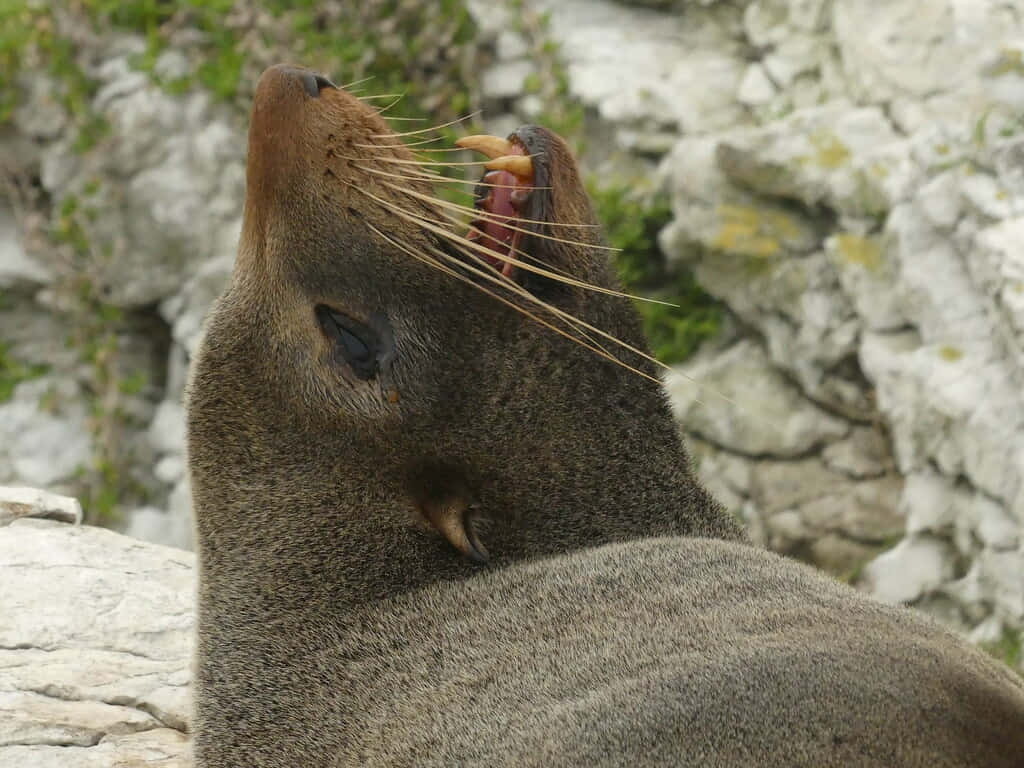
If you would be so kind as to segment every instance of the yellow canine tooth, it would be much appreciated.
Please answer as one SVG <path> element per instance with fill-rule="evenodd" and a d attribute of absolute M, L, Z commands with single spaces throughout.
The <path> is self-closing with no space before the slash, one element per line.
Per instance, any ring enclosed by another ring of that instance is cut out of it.
<path fill-rule="evenodd" d="M 477 151 L 491 159 L 513 154 L 513 146 L 509 140 L 490 135 L 470 135 L 456 140 L 455 145 L 459 147 Z"/>
<path fill-rule="evenodd" d="M 489 170 L 494 170 L 505 171 L 512 174 L 519 180 L 528 182 L 532 180 L 533 175 L 532 162 L 531 157 L 524 155 L 507 155 L 495 158 L 487 162 L 484 167 Z"/>

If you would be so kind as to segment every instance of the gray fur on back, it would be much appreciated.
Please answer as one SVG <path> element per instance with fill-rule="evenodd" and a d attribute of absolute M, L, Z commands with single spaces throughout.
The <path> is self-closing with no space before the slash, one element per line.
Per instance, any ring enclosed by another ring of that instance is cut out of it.
<path fill-rule="evenodd" d="M 441 584 L 355 611 L 326 627 L 316 621 L 287 635 L 277 650 L 304 663 L 282 667 L 289 676 L 284 687 L 303 692 L 275 723 L 281 738 L 307 743 L 309 763 L 338 749 L 333 765 L 652 766 L 1019 766 L 1024 752 L 1024 688 L 1022 681 L 927 618 L 874 601 L 807 568 L 745 545 L 711 540 L 670 537 L 610 545 L 485 573 L 463 582 Z M 276 656 L 274 631 L 269 631 L 241 660 Z M 308 730 L 311 720 L 325 724 L 324 713 L 336 713 L 335 728 Z M 263 667 L 264 681 L 273 685 L 274 669 Z"/>

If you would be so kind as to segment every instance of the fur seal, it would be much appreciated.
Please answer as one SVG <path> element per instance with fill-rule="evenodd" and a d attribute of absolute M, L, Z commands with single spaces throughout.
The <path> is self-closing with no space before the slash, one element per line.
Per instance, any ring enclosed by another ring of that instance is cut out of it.
<path fill-rule="evenodd" d="M 489 157 L 469 236 L 456 234 L 415 157 L 375 111 L 313 71 L 277 65 L 260 76 L 252 106 L 244 221 L 233 279 L 211 312 L 188 390 L 188 441 L 199 563 L 194 752 L 199 768 L 382 765 L 1020 766 L 1024 750 L 1024 683 L 1009 671 L 926 617 L 876 602 L 798 563 L 755 549 L 693 476 L 630 304 L 620 296 L 572 156 L 558 137 L 540 127 L 523 127 L 507 140 L 477 137 L 464 141 Z"/>

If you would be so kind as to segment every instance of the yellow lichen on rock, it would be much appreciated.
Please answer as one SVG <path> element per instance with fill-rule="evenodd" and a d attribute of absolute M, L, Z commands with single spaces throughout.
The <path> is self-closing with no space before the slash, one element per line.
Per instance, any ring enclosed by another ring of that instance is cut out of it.
<path fill-rule="evenodd" d="M 809 162 L 826 169 L 832 170 L 842 166 L 850 157 L 850 150 L 833 133 L 823 130 L 819 130 L 810 135 L 809 139 L 815 150 L 814 155 L 801 158 L 804 162 Z"/>
<path fill-rule="evenodd" d="M 783 249 L 782 241 L 795 239 L 800 235 L 800 229 L 792 218 L 781 211 L 734 204 L 722 204 L 715 210 L 721 222 L 719 228 L 710 244 L 712 248 L 726 252 L 764 258 L 778 255 Z"/>
<path fill-rule="evenodd" d="M 865 237 L 850 233 L 842 233 L 835 236 L 835 250 L 845 262 L 856 264 L 870 271 L 877 271 L 882 266 L 882 251 L 881 246 L 875 238 Z"/>

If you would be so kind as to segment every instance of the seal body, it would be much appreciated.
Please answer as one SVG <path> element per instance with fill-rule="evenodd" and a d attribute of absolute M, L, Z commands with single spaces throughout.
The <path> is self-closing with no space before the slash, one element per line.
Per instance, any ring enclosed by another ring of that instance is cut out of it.
<path fill-rule="evenodd" d="M 930 620 L 871 600 L 809 569 L 747 545 L 737 524 L 697 483 L 650 363 L 633 309 L 620 295 L 573 160 L 562 141 L 542 128 L 523 127 L 504 144 L 515 157 L 493 159 L 477 236 L 455 236 L 410 153 L 374 111 L 307 69 L 279 65 L 260 77 L 252 110 L 244 223 L 233 279 L 209 318 L 189 387 L 188 438 L 200 574 L 195 692 L 195 757 L 199 767 L 391 765 L 1019 765 L 1024 749 L 1024 688 L 1020 679 Z M 613 343 L 600 329 L 630 348 L 629 369 L 610 360 Z"/>

